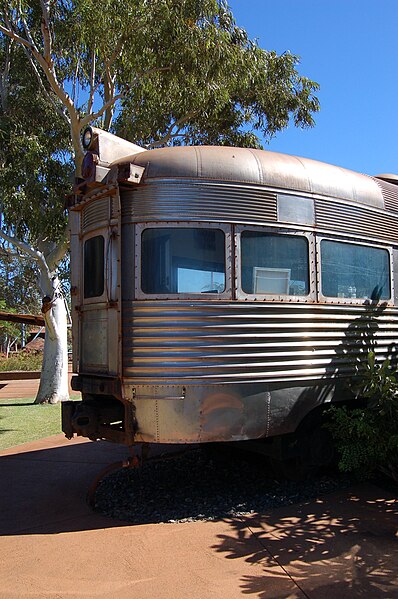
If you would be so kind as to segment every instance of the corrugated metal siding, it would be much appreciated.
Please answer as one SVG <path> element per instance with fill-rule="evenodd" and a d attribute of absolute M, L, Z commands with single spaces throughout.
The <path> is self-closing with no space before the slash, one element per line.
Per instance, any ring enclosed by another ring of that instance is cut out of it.
<path fill-rule="evenodd" d="M 175 220 L 203 220 L 221 222 L 277 222 L 277 203 L 276 194 L 267 191 L 258 187 L 241 186 L 229 184 L 218 184 L 210 182 L 183 183 L 174 181 L 158 181 L 154 183 L 140 186 L 131 191 L 125 191 L 122 196 L 122 217 L 125 221 L 158 220 L 162 221 Z"/>
<path fill-rule="evenodd" d="M 104 198 L 98 199 L 93 201 L 84 207 L 83 210 L 82 224 L 83 232 L 96 227 L 100 224 L 108 222 L 110 214 L 110 200 L 108 196 Z"/>
<path fill-rule="evenodd" d="M 351 234 L 357 234 L 360 238 L 367 237 L 372 237 L 391 242 L 398 242 L 398 234 L 397 217 L 390 214 L 340 202 L 333 200 L 323 200 L 317 199 L 315 202 L 315 219 L 317 227 Z"/>
<path fill-rule="evenodd" d="M 374 180 L 377 184 L 381 190 L 384 199 L 384 203 L 385 209 L 393 212 L 398 213 L 398 186 L 396 185 L 380 179 L 374 178 Z"/>
<path fill-rule="evenodd" d="M 263 224 L 277 222 L 277 194 L 255 186 L 242 186 L 215 182 L 185 183 L 170 181 L 162 181 L 140 186 L 130 191 L 124 191 L 122 197 L 122 216 L 124 222 L 186 220 Z M 315 226 L 319 229 L 354 234 L 362 238 L 374 238 L 398 243 L 398 234 L 397 219 L 395 215 L 356 204 L 351 204 L 333 199 L 324 199 L 316 198 L 315 203 Z"/>
<path fill-rule="evenodd" d="M 198 384 L 223 383 L 295 381 L 299 384 L 304 379 L 320 379 L 338 375 L 346 375 L 353 372 L 352 359 L 363 359 L 369 350 L 371 340 L 376 338 L 378 345 L 377 352 L 382 358 L 394 347 L 398 334 L 398 311 L 390 308 L 381 310 L 363 307 L 244 303 L 227 303 L 125 302 L 123 319 L 123 347 L 124 377 L 133 378 L 137 384 L 184 384 L 190 382 Z"/>

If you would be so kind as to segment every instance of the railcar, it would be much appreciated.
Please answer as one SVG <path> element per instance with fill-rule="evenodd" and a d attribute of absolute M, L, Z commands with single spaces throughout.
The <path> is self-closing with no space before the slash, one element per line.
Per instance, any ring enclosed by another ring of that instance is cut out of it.
<path fill-rule="evenodd" d="M 380 361 L 395 351 L 398 326 L 398 178 L 394 175 L 367 176 L 313 160 L 261 150 L 231 147 L 170 147 L 147 150 L 95 128 L 88 128 L 82 137 L 86 151 L 82 173 L 70 203 L 72 312 L 73 316 L 73 388 L 82 392 L 82 402 L 65 402 L 62 407 L 63 430 L 70 439 L 74 434 L 131 445 L 135 443 L 169 443 L 176 444 L 245 441 L 258 442 L 283 460 L 285 453 L 309 451 L 321 457 L 323 433 L 318 426 L 306 427 L 326 404 L 347 398 L 347 383 L 372 348 Z M 306 449 L 290 443 L 288 451 L 282 441 L 302 429 Z"/>

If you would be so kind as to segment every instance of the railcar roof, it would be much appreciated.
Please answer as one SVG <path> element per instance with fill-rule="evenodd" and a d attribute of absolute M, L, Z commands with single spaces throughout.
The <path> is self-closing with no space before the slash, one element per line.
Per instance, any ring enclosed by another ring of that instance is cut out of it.
<path fill-rule="evenodd" d="M 384 209 L 383 195 L 379 184 L 372 177 L 315 160 L 270 151 L 245 148 L 218 146 L 182 146 L 155 149 L 128 156 L 118 160 L 113 164 L 130 162 L 145 168 L 143 179 L 148 180 L 161 178 L 184 179 L 197 179 L 236 182 L 246 184 L 264 185 L 278 189 L 294 190 L 298 192 L 317 194 L 366 204 Z"/>

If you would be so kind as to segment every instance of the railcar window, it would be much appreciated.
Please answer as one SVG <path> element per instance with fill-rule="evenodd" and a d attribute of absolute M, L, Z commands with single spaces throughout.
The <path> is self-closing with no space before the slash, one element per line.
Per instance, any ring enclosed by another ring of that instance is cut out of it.
<path fill-rule="evenodd" d="M 389 299 L 391 294 L 390 281 L 390 263 L 389 254 L 387 250 L 354 244 L 344 243 L 326 240 L 321 240 L 321 246 L 322 294 L 329 297 L 372 299 Z"/>
<path fill-rule="evenodd" d="M 308 242 L 305 237 L 288 235 L 281 235 L 255 231 L 243 231 L 241 237 L 242 288 L 245 293 L 254 294 L 289 295 L 297 296 L 308 295 L 309 291 L 309 253 Z"/>
<path fill-rule="evenodd" d="M 104 237 L 101 235 L 90 238 L 85 242 L 84 247 L 84 298 L 89 298 L 101 296 L 104 291 Z"/>
<path fill-rule="evenodd" d="M 210 293 L 218 294 L 225 290 L 225 236 L 223 231 L 218 229 L 192 228 L 148 228 L 143 231 L 142 238 L 142 258 L 141 287 L 143 292 L 147 294 Z"/>

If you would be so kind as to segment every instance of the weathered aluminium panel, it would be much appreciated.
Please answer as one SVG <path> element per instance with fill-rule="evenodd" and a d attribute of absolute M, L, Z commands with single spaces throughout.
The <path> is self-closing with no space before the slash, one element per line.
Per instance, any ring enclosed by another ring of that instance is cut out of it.
<path fill-rule="evenodd" d="M 234 383 L 287 382 L 291 385 L 307 380 L 321 380 L 353 375 L 355 366 L 377 342 L 376 353 L 382 358 L 395 349 L 398 332 L 398 310 L 384 306 L 339 306 L 308 304 L 235 303 L 172 302 L 125 302 L 123 314 L 123 372 L 125 379 L 132 379 L 138 384 L 192 384 L 201 385 Z"/>
<path fill-rule="evenodd" d="M 157 181 L 123 192 L 122 197 L 122 218 L 124 223 L 134 221 L 138 222 L 155 220 L 159 221 L 182 220 L 204 220 L 216 222 L 277 222 L 277 205 L 276 194 L 257 186 L 247 186 L 225 183 L 189 181 L 185 182 L 175 181 Z"/>

